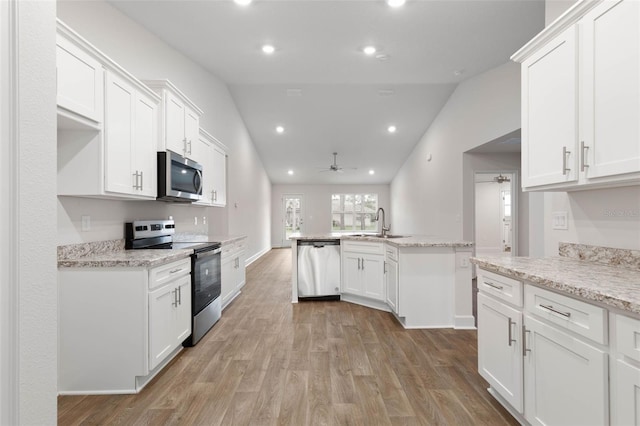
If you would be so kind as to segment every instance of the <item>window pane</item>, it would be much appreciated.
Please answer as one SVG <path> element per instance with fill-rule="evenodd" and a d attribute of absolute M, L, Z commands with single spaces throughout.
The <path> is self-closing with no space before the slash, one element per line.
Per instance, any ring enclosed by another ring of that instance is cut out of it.
<path fill-rule="evenodd" d="M 331 201 L 332 217 L 331 232 L 343 232 L 364 231 L 375 232 L 379 226 L 374 220 L 378 205 L 377 200 L 377 194 L 332 194 Z"/>

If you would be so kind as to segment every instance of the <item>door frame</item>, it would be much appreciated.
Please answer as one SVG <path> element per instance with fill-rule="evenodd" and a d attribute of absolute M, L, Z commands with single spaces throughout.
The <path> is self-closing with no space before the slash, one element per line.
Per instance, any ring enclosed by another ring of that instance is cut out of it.
<path fill-rule="evenodd" d="M 17 71 L 18 61 L 17 11 L 18 7 L 17 0 L 0 1 L 0 140 L 9 142 L 0 144 L 0 187 L 7 200 L 0 208 L 0 220 L 7 225 L 0 232 L 0 284 L 0 328 L 0 424 L 19 424 L 19 382 L 18 378 L 19 362 L 18 279 L 18 255 L 19 249 L 18 226 L 18 172 L 19 168 L 18 145 L 18 75 Z"/>
<path fill-rule="evenodd" d="M 475 257 L 477 255 L 476 250 L 477 247 L 475 243 L 476 231 L 476 177 L 479 175 L 495 175 L 497 174 L 510 175 L 511 179 L 511 200 L 512 234 L 512 245 L 511 256 L 513 257 L 518 256 L 519 232 L 518 234 L 519 220 L 518 214 L 519 200 L 518 192 L 519 186 L 519 172 L 516 170 L 508 170 L 479 171 L 474 171 L 473 176 L 473 197 L 472 202 L 473 208 L 472 233 L 474 242 L 473 251 Z"/>
<path fill-rule="evenodd" d="M 300 193 L 287 193 L 282 195 L 281 202 L 281 216 L 280 218 L 282 226 L 281 233 L 281 247 L 291 247 L 291 242 L 285 238 L 286 234 L 285 218 L 286 208 L 285 202 L 289 198 L 300 198 L 300 217 L 303 218 L 304 216 L 304 194 Z M 304 232 L 303 228 L 304 222 L 303 220 L 301 223 L 301 232 Z"/>

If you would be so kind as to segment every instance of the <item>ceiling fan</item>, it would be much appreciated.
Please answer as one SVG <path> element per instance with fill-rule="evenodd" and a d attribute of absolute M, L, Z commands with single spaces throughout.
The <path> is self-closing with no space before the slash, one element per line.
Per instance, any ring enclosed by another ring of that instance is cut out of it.
<path fill-rule="evenodd" d="M 342 167 L 337 164 L 337 152 L 333 152 L 332 154 L 334 158 L 333 159 L 333 164 L 332 164 L 327 168 L 320 170 L 320 172 L 329 172 L 327 171 L 342 173 L 346 170 L 355 170 L 358 168 L 350 167 Z"/>

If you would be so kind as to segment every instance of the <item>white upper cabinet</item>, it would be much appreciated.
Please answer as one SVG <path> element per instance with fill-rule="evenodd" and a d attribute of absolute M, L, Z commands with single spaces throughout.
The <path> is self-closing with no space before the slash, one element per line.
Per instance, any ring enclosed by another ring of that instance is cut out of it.
<path fill-rule="evenodd" d="M 609 0 L 601 2 L 579 1 L 562 17 L 543 31 L 511 58 L 522 63 L 522 152 L 523 186 L 524 190 L 571 190 L 640 184 L 640 74 L 640 2 L 633 0 Z"/>
<path fill-rule="evenodd" d="M 169 80 L 148 80 L 143 81 L 162 98 L 161 106 L 160 141 L 157 151 L 169 150 L 199 163 L 201 162 L 197 154 L 197 148 L 199 133 L 199 117 L 203 114 L 201 110 L 175 86 Z"/>
<path fill-rule="evenodd" d="M 104 74 L 102 64 L 82 47 L 77 41 L 76 36 L 68 27 L 59 25 L 57 39 L 57 70 L 56 74 L 57 84 L 57 103 L 60 113 L 80 120 L 87 119 L 93 124 L 103 123 L 103 104 Z"/>
<path fill-rule="evenodd" d="M 155 199 L 157 195 L 157 184 L 158 106 L 161 99 L 138 80 L 58 20 L 58 81 L 73 79 L 73 75 L 61 77 L 61 69 L 71 70 L 68 50 L 60 49 L 73 41 L 75 57 L 83 58 L 83 63 L 92 64 L 92 69 L 100 71 L 99 91 L 88 82 L 90 72 L 84 67 L 78 67 L 78 93 L 76 98 L 85 99 L 81 103 L 91 105 L 90 99 L 100 99 L 99 115 L 89 115 L 77 110 L 67 110 L 65 104 L 59 104 L 57 168 L 58 172 L 58 195 L 129 199 Z M 72 83 L 58 84 L 58 99 L 69 99 Z"/>
<path fill-rule="evenodd" d="M 200 129 L 198 138 L 194 148 L 198 161 L 203 167 L 203 184 L 202 199 L 193 204 L 209 206 L 220 206 L 222 207 L 226 205 L 226 147 L 206 131 Z"/>

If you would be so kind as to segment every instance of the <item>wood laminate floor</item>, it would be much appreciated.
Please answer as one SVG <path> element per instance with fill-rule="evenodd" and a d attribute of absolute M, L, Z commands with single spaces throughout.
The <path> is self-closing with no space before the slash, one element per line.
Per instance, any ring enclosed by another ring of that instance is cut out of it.
<path fill-rule="evenodd" d="M 184 350 L 148 385 L 137 395 L 94 396 L 64 396 L 58 398 L 58 419 L 60 425 L 90 424 L 217 425 L 433 425 L 497 425 L 518 423 L 486 392 L 487 384 L 477 373 L 476 332 L 463 330 L 404 330 L 390 314 L 344 302 L 316 302 L 290 303 L 291 253 L 289 249 L 275 249 L 247 268 L 247 283 L 239 297 L 224 311 L 221 319 L 195 347 Z"/>

